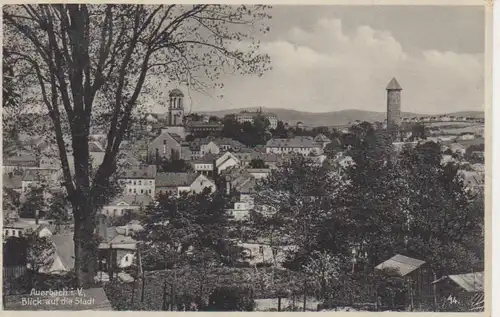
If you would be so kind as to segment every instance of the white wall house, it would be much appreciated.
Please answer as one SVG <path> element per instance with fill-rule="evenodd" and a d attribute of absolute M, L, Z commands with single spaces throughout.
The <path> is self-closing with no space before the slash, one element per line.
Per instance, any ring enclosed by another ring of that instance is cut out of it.
<path fill-rule="evenodd" d="M 124 215 L 125 211 L 136 212 L 134 213 L 140 212 L 141 208 L 147 207 L 154 199 L 149 195 L 124 195 L 115 199 L 110 203 L 106 205 L 102 208 L 101 213 L 109 217 L 118 217 Z"/>
<path fill-rule="evenodd" d="M 130 195 L 128 196 L 139 195 L 148 195 L 154 198 L 155 192 L 155 187 L 156 165 L 151 165 L 149 166 L 143 166 L 133 167 L 121 173 L 119 177 L 120 180 L 124 186 L 124 195 Z"/>
<path fill-rule="evenodd" d="M 169 193 L 178 196 L 183 192 L 201 193 L 205 188 L 209 188 L 212 193 L 216 190 L 216 186 L 214 182 L 202 174 L 190 173 L 158 173 L 156 179 L 156 194 Z"/>
<path fill-rule="evenodd" d="M 266 147 L 266 153 L 284 154 L 295 153 L 303 155 L 318 154 L 322 154 L 322 145 L 315 142 L 312 137 L 296 137 L 294 138 L 283 139 L 275 138 L 271 139 L 267 142 Z"/>

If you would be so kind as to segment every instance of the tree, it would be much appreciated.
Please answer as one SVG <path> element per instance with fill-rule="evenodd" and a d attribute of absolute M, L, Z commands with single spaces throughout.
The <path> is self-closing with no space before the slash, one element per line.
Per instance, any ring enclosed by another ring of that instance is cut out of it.
<path fill-rule="evenodd" d="M 219 120 L 220 119 L 216 116 L 210 116 L 209 119 L 209 123 L 217 123 Z"/>
<path fill-rule="evenodd" d="M 171 172 L 193 172 L 194 170 L 192 165 L 186 161 L 181 159 L 177 159 L 173 158 L 175 159 L 164 159 L 161 164 L 159 170 L 161 172 L 166 172 L 164 173 Z"/>
<path fill-rule="evenodd" d="M 483 239 L 484 231 L 482 224 L 484 220 L 484 198 L 483 193 L 472 193 L 467 190 L 462 178 L 458 175 L 458 166 L 452 163 L 441 164 L 440 146 L 432 141 L 417 146 L 414 150 L 408 149 L 402 152 L 401 163 L 408 185 L 406 193 L 407 201 L 405 208 L 409 213 L 408 226 L 410 234 L 407 238 L 407 246 L 408 254 L 424 259 L 437 276 L 482 269 L 484 264 L 484 251 L 482 247 L 478 247 Z"/>
<path fill-rule="evenodd" d="M 71 207 L 64 192 L 58 192 L 53 195 L 49 201 L 48 209 L 44 218 L 54 220 L 56 226 L 59 230 L 59 226 L 71 219 L 70 214 L 70 209 Z"/>
<path fill-rule="evenodd" d="M 45 188 L 42 186 L 38 186 L 40 187 L 30 188 L 26 194 L 22 203 L 20 207 L 20 211 L 19 213 L 22 218 L 38 218 L 42 217 L 47 209 L 47 205 L 46 201 L 44 197 Z"/>
<path fill-rule="evenodd" d="M 3 222 L 5 224 L 9 224 L 13 222 L 19 218 L 20 196 L 17 192 L 9 188 L 3 187 L 3 198 L 2 202 Z"/>
<path fill-rule="evenodd" d="M 272 133 L 273 137 L 278 138 L 286 138 L 287 136 L 287 130 L 283 122 L 284 121 L 279 120 L 276 128 Z"/>
<path fill-rule="evenodd" d="M 199 194 L 183 193 L 178 198 L 167 194 L 159 196 L 158 203 L 147 207 L 141 220 L 144 229 L 137 234 L 137 239 L 144 241 L 146 246 L 145 257 L 159 263 L 150 263 L 150 267 L 172 267 L 174 270 L 182 265 L 193 264 L 203 271 L 212 262 L 232 263 L 232 258 L 229 252 L 231 244 L 227 240 L 228 215 L 225 209 L 223 197 L 219 194 L 211 194 L 208 189 Z M 175 275 L 172 284 L 172 290 L 175 291 L 177 281 Z M 204 275 L 201 275 L 201 285 L 203 285 Z"/>
<path fill-rule="evenodd" d="M 349 224 L 347 229 L 352 245 L 358 253 L 368 253 L 368 265 L 374 266 L 393 253 L 397 252 L 404 235 L 401 223 L 406 220 L 401 205 L 405 197 L 401 191 L 403 182 L 394 156 L 390 136 L 383 131 L 375 130 L 370 123 L 362 123 L 351 128 L 351 135 L 349 143 L 351 147 L 346 154 L 351 157 L 353 164 L 346 167 L 345 172 L 348 181 L 341 194 L 341 205 L 349 215 Z"/>
<path fill-rule="evenodd" d="M 266 32 L 270 29 L 263 22 L 268 18 L 266 6 L 195 5 L 191 6 L 163 5 L 42 5 L 4 6 L 4 65 L 13 65 L 15 86 L 25 90 L 18 94 L 25 99 L 19 105 L 43 104 L 43 114 L 53 126 L 43 132 L 49 133 L 58 150 L 64 176 L 64 183 L 74 215 L 75 268 L 79 285 L 90 285 L 97 269 L 96 246 L 89 242 L 94 240 L 97 210 L 105 203 L 108 184 L 117 169 L 117 157 L 122 141 L 129 131 L 132 112 L 141 110 L 137 107 L 143 96 L 153 88 L 156 78 L 163 76 L 169 80 L 188 82 L 192 89 L 207 89 L 206 82 L 213 82 L 216 86 L 220 84 L 219 77 L 221 73 L 234 69 L 243 74 L 259 74 L 268 69 L 269 56 L 258 54 L 258 43 L 252 41 L 254 32 Z M 106 127 L 107 143 L 103 162 L 95 173 L 90 172 L 88 139 L 91 129 Z M 66 152 L 71 148 L 74 158 L 74 176 L 71 172 Z M 243 51 L 231 43 L 246 43 Z M 70 145 L 65 144 L 65 139 L 70 139 Z M 236 31 L 231 25 L 239 26 Z"/>
<path fill-rule="evenodd" d="M 250 290 L 240 287 L 235 286 L 231 287 L 226 286 L 222 286 L 216 288 L 210 296 L 208 310 L 211 311 L 253 311 L 255 307 L 255 302 L 251 295 Z"/>
<path fill-rule="evenodd" d="M 274 245 L 293 245 L 297 247 L 298 253 L 293 252 L 292 259 L 296 258 L 300 267 L 313 250 L 323 250 L 327 249 L 333 252 L 345 252 L 346 243 L 345 234 L 343 227 L 346 215 L 341 210 L 336 208 L 336 199 L 342 184 L 341 175 L 329 166 L 318 166 L 312 163 L 306 158 L 299 155 L 293 157 L 290 161 L 286 162 L 277 170 L 273 170 L 267 178 L 260 180 L 256 187 L 255 205 L 260 217 L 256 217 L 259 221 L 254 223 L 261 236 L 268 239 L 272 237 Z"/>
<path fill-rule="evenodd" d="M 258 169 L 269 168 L 269 166 L 261 159 L 252 159 L 249 164 L 249 167 L 252 168 Z"/>

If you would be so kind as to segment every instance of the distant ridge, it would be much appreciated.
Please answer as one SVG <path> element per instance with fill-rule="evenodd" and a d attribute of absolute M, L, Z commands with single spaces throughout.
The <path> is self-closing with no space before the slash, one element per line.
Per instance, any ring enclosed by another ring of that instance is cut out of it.
<path fill-rule="evenodd" d="M 321 113 L 315 113 L 279 108 L 262 108 L 262 112 L 271 112 L 277 115 L 279 119 L 290 124 L 295 124 L 300 121 L 306 126 L 328 126 L 345 125 L 357 120 L 370 122 L 379 121 L 383 121 L 386 117 L 386 112 L 377 112 L 358 110 L 344 110 Z M 212 111 L 193 111 L 201 114 L 212 115 L 220 117 L 229 114 L 241 112 L 243 110 L 257 110 L 257 108 L 238 108 L 240 109 L 235 109 Z M 484 118 L 484 112 L 478 111 L 460 111 L 462 112 L 447 113 L 445 114 L 452 116 L 461 116 L 480 118 Z M 430 115 L 407 112 L 401 112 L 402 117 L 438 116 L 440 114 L 434 114 Z"/>

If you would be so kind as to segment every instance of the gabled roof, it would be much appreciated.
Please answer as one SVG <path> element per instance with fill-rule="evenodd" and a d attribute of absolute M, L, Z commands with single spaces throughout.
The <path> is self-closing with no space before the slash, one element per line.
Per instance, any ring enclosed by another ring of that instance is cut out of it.
<path fill-rule="evenodd" d="M 155 178 L 156 172 L 156 166 L 154 165 L 150 165 L 148 166 L 137 166 L 131 167 L 120 173 L 120 178 L 125 179 L 151 179 Z"/>
<path fill-rule="evenodd" d="M 386 89 L 387 90 L 402 90 L 401 86 L 400 85 L 396 79 L 397 78 L 392 78 L 392 79 L 389 83 Z"/>
<path fill-rule="evenodd" d="M 460 287 L 467 292 L 484 292 L 484 272 L 472 272 L 474 273 L 459 274 L 455 275 L 451 275 L 445 276 L 431 283 L 434 284 L 440 282 L 444 280 L 451 280 Z"/>
<path fill-rule="evenodd" d="M 57 171 L 58 170 L 50 169 L 29 169 L 31 170 L 26 170 L 23 178 L 22 181 L 40 181 L 44 178 L 54 176 Z"/>
<path fill-rule="evenodd" d="M 237 188 L 235 189 L 241 193 L 247 194 L 251 194 L 256 192 L 255 188 L 256 184 L 256 180 L 253 176 L 252 178 L 249 178 L 246 182 L 242 184 Z"/>
<path fill-rule="evenodd" d="M 104 150 L 101 144 L 98 143 L 100 142 L 95 141 L 91 141 L 93 142 L 89 142 L 89 152 L 104 152 Z"/>
<path fill-rule="evenodd" d="M 116 198 L 110 203 L 109 202 L 108 206 L 114 206 L 120 203 L 120 202 L 124 202 L 128 204 L 130 206 L 146 206 L 150 204 L 153 200 L 149 195 L 123 195 Z"/>
<path fill-rule="evenodd" d="M 314 139 L 314 141 L 319 142 L 330 142 L 331 140 L 323 134 L 321 133 L 317 135 Z"/>
<path fill-rule="evenodd" d="M 266 143 L 266 147 L 278 147 L 299 148 L 308 148 L 319 147 L 319 146 L 314 140 L 312 137 L 304 136 L 305 137 L 300 136 L 302 137 L 286 138 L 275 138 L 271 139 Z"/>
<path fill-rule="evenodd" d="M 199 176 L 195 173 L 191 173 L 183 172 L 185 173 L 159 173 L 156 175 L 156 179 L 155 183 L 156 187 L 171 187 L 190 186 L 195 180 Z"/>
<path fill-rule="evenodd" d="M 222 155 L 211 154 L 213 153 L 208 153 L 199 158 L 191 161 L 191 163 L 195 164 L 199 164 L 203 163 L 204 164 L 213 164 L 215 160 L 219 158 Z"/>
<path fill-rule="evenodd" d="M 380 270 L 388 269 L 393 270 L 400 276 L 404 277 L 405 276 L 422 266 L 426 262 L 398 254 L 388 260 L 377 265 L 375 269 Z"/>
<path fill-rule="evenodd" d="M 18 166 L 36 166 L 37 164 L 37 160 L 35 156 L 33 155 L 21 155 L 17 156 L 11 156 L 4 159 L 3 164 L 5 166 L 13 165 Z"/>
<path fill-rule="evenodd" d="M 56 255 L 58 256 L 62 263 L 66 271 L 72 270 L 74 268 L 75 258 L 75 252 L 74 248 L 73 233 L 69 234 L 53 235 L 48 238 L 53 242 L 56 251 Z"/>

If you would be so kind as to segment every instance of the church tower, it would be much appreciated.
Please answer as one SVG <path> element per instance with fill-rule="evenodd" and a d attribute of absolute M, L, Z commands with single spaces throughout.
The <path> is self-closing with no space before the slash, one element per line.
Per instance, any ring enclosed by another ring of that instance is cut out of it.
<path fill-rule="evenodd" d="M 392 78 L 388 85 L 386 89 L 387 91 L 387 130 L 392 132 L 397 133 L 399 129 L 398 129 L 401 123 L 401 93 L 402 89 L 396 78 Z"/>
<path fill-rule="evenodd" d="M 184 121 L 184 106 L 183 102 L 184 94 L 178 89 L 173 89 L 169 94 L 168 120 L 168 126 L 182 126 Z"/>

